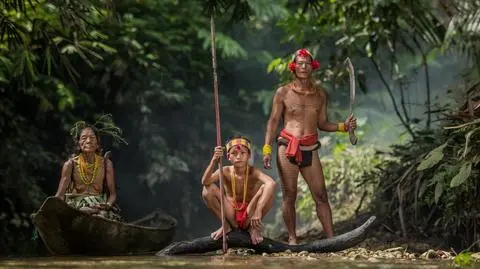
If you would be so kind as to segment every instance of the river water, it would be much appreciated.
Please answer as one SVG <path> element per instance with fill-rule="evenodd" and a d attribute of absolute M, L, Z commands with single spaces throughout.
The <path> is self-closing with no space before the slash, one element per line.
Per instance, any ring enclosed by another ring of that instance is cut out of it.
<path fill-rule="evenodd" d="M 253 269 L 275 269 L 279 268 L 296 269 L 352 269 L 356 268 L 369 269 L 405 269 L 409 268 L 418 269 L 435 269 L 452 268 L 450 262 L 402 262 L 394 263 L 390 260 L 376 262 L 362 261 L 346 261 L 337 259 L 323 258 L 310 259 L 303 257 L 265 257 L 257 255 L 251 256 L 219 256 L 186 256 L 164 257 L 149 256 L 117 257 L 62 257 L 30 258 L 22 259 L 20 258 L 0 260 L 0 268 L 50 268 L 54 269 L 67 268 L 85 268 L 114 269 L 129 268 L 134 269 L 165 268 L 172 269 L 177 268 L 194 269 L 210 269 L 221 268 L 238 269 L 242 268 Z"/>

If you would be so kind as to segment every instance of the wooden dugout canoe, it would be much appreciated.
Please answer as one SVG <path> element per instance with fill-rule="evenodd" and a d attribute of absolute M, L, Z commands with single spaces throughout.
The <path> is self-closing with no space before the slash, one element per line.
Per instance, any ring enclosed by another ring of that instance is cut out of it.
<path fill-rule="evenodd" d="M 37 212 L 31 215 L 31 219 L 48 250 L 54 255 L 92 255 L 97 256 L 120 255 L 141 255 L 154 253 L 171 243 L 174 237 L 177 222 L 174 218 L 167 215 L 164 215 L 159 218 L 159 223 L 154 227 L 149 227 L 115 221 L 93 216 L 68 206 L 65 202 L 55 197 L 48 197 Z"/>

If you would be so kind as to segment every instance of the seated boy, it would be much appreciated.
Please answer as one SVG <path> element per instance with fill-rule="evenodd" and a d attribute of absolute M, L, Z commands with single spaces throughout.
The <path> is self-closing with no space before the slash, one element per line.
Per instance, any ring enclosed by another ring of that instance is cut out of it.
<path fill-rule="evenodd" d="M 248 230 L 253 244 L 258 244 L 264 240 L 261 233 L 262 223 L 262 219 L 272 207 L 275 188 L 275 183 L 272 178 L 258 169 L 253 167 L 248 163 L 251 158 L 251 144 L 247 137 L 237 136 L 229 140 L 226 146 L 227 158 L 232 165 L 223 167 L 224 188 L 225 190 L 224 202 L 225 227 L 221 227 L 210 235 L 215 241 L 222 237 L 224 228 L 226 234 L 233 229 L 237 229 Z M 207 206 L 221 221 L 221 193 L 215 182 L 219 180 L 219 170 L 214 171 L 216 164 L 223 155 L 223 151 L 222 147 L 216 147 L 211 161 L 204 173 L 202 179 L 203 188 L 202 195 Z"/>

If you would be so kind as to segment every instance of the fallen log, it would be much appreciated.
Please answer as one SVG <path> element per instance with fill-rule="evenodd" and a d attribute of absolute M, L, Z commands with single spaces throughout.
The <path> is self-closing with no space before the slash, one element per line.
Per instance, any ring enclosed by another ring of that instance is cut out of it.
<path fill-rule="evenodd" d="M 350 248 L 362 242 L 366 237 L 371 227 L 372 228 L 377 217 L 371 216 L 364 224 L 351 231 L 330 238 L 318 240 L 304 244 L 296 245 L 288 245 L 265 237 L 259 245 L 254 245 L 251 241 L 248 232 L 242 231 L 233 231 L 227 234 L 227 240 L 229 248 L 247 248 L 255 250 L 256 253 L 272 253 L 283 252 L 289 249 L 293 252 L 297 252 L 306 251 L 314 253 L 331 252 L 339 251 Z M 185 241 L 175 242 L 157 252 L 157 256 L 205 253 L 218 250 L 222 248 L 222 240 L 213 240 L 210 236 L 206 236 L 189 241 Z"/>

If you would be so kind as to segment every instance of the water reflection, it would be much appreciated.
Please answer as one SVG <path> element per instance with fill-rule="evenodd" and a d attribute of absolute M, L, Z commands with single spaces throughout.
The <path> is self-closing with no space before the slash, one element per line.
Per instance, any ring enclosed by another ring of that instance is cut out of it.
<path fill-rule="evenodd" d="M 50 268 L 54 269 L 59 268 L 95 268 L 106 269 L 110 268 L 121 269 L 121 268 L 144 269 L 154 268 L 159 269 L 164 268 L 169 269 L 178 268 L 195 269 L 193 268 L 204 269 L 226 268 L 233 269 L 248 268 L 263 269 L 278 269 L 282 268 L 293 269 L 352 269 L 356 268 L 369 269 L 404 269 L 408 268 L 421 269 L 437 269 L 450 268 L 449 264 L 445 262 L 437 263 L 424 263 L 420 262 L 410 263 L 388 263 L 389 261 L 374 263 L 366 261 L 342 261 L 329 259 L 297 257 L 273 257 L 251 256 L 242 257 L 236 256 L 193 256 L 171 257 L 137 256 L 135 257 L 66 257 L 59 258 L 55 257 L 27 259 L 11 259 L 0 261 L 0 268 Z"/>

